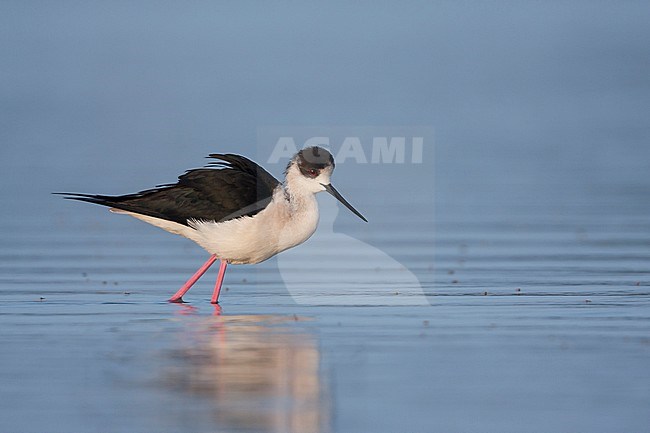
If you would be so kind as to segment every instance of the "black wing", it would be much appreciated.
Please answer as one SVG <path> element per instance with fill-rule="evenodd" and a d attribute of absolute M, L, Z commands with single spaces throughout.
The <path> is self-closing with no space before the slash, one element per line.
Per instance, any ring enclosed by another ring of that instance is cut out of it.
<path fill-rule="evenodd" d="M 253 216 L 265 208 L 272 199 L 273 190 L 280 182 L 256 163 L 242 156 L 231 154 L 212 154 L 208 156 L 221 161 L 208 164 L 210 168 L 192 169 L 180 176 L 176 184 L 160 185 L 155 188 L 128 195 L 115 196 L 69 193 L 58 193 L 66 196 L 65 198 L 98 204 L 176 222 L 188 226 L 188 220 L 224 221 L 243 216 Z"/>

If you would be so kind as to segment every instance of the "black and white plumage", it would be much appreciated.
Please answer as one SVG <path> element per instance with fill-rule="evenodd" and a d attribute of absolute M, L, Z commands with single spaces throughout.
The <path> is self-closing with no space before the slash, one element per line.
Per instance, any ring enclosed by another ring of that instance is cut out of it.
<path fill-rule="evenodd" d="M 191 239 L 213 255 L 194 281 L 190 280 L 171 300 L 180 302 L 182 296 L 216 259 L 222 260 L 221 280 L 227 263 L 240 264 L 259 263 L 280 252 L 304 242 L 315 232 L 318 221 L 318 208 L 315 194 L 326 190 L 363 220 L 368 221 L 346 201 L 329 182 L 335 164 L 332 156 L 325 148 L 309 147 L 298 152 L 289 163 L 285 172 L 285 181 L 281 183 L 259 165 L 243 156 L 231 154 L 211 154 L 209 158 L 217 159 L 205 168 L 190 170 L 178 177 L 178 182 L 131 194 L 119 196 L 62 193 L 66 198 L 108 206 L 112 212 L 127 214 L 168 231 Z M 215 286 L 216 299 L 221 285 Z"/>
<path fill-rule="evenodd" d="M 190 220 L 222 222 L 242 216 L 253 216 L 266 207 L 272 198 L 273 190 L 281 183 L 260 166 L 243 156 L 231 154 L 211 154 L 208 158 L 217 159 L 221 161 L 209 163 L 207 167 L 220 167 L 219 169 L 205 168 L 189 170 L 179 177 L 177 183 L 161 185 L 154 188 L 132 194 L 116 196 L 81 194 L 66 194 L 66 198 L 108 206 L 117 210 L 158 218 L 188 226 Z"/>

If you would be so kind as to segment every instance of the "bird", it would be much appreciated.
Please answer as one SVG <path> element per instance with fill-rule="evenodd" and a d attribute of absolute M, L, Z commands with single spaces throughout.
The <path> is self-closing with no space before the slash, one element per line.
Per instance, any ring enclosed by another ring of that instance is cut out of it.
<path fill-rule="evenodd" d="M 176 303 L 184 303 L 183 297 L 198 280 L 216 261 L 220 261 L 219 271 L 211 299 L 211 304 L 217 304 L 228 264 L 258 264 L 283 251 L 301 244 L 311 237 L 318 225 L 319 212 L 315 194 L 326 191 L 364 221 L 369 222 L 331 185 L 331 176 L 336 164 L 331 153 L 323 147 L 313 146 L 301 149 L 293 156 L 286 167 L 284 181 L 280 182 L 262 167 L 246 157 L 235 154 L 210 154 L 207 158 L 215 160 L 201 168 L 188 170 L 178 177 L 177 183 L 158 185 L 154 188 L 127 195 L 108 195 L 56 192 L 64 198 L 106 206 L 111 212 L 128 215 L 172 233 L 192 240 L 210 254 L 208 259 L 168 301 Z"/>

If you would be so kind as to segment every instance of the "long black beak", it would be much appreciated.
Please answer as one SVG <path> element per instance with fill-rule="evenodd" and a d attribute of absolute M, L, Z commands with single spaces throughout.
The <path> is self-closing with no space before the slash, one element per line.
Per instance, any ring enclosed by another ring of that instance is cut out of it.
<path fill-rule="evenodd" d="M 369 221 L 351 205 L 331 184 L 321 184 L 325 189 L 329 193 L 333 196 L 343 204 L 351 211 L 365 222 Z"/>

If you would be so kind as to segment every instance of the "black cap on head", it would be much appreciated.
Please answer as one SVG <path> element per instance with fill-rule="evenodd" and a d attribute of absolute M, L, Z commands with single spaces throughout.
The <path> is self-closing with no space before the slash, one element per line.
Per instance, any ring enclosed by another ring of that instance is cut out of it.
<path fill-rule="evenodd" d="M 287 169 L 295 162 L 302 175 L 308 178 L 315 179 L 320 175 L 321 171 L 329 167 L 334 168 L 335 164 L 334 159 L 329 151 L 321 147 L 315 146 L 301 149 L 290 163 Z M 321 183 L 322 187 L 350 210 L 364 221 L 367 222 L 367 219 L 352 206 L 330 183 L 326 184 Z"/>
<path fill-rule="evenodd" d="M 333 157 L 329 151 L 321 147 L 314 146 L 312 147 L 304 148 L 298 152 L 295 158 L 298 168 L 304 176 L 311 177 L 316 177 L 320 171 L 327 167 L 332 167 L 333 169 L 335 165 Z"/>

